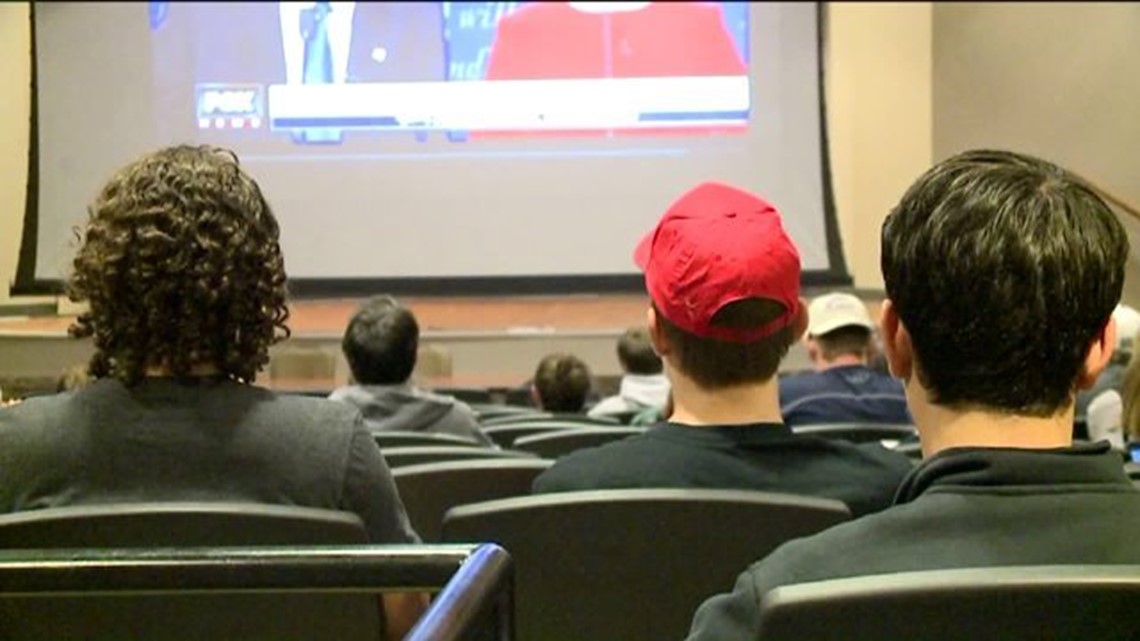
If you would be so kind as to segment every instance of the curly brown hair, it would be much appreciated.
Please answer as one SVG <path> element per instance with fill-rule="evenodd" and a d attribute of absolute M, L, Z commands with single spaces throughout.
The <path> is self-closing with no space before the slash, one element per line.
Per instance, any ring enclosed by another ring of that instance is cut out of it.
<path fill-rule="evenodd" d="M 218 147 L 181 145 L 161 149 L 126 166 L 111 178 L 89 209 L 86 229 L 76 231 L 81 243 L 66 290 L 70 300 L 89 303 L 89 311 L 80 315 L 69 331 L 75 337 L 93 336 L 96 352 L 88 367 L 93 377 L 115 377 L 130 385 L 140 381 L 148 367 L 159 366 L 179 377 L 189 376 L 193 367 L 212 365 L 220 375 L 250 383 L 268 361 L 268 346 L 289 336 L 286 279 L 277 222 L 257 183 L 241 169 L 235 153 Z"/>

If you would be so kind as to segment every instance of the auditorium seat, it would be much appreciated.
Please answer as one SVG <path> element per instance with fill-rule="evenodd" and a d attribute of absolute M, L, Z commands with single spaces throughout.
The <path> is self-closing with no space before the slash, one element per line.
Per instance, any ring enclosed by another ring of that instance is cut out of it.
<path fill-rule="evenodd" d="M 493 398 L 490 391 L 486 388 L 468 387 L 436 387 L 430 390 L 437 394 L 449 396 L 453 397 L 468 404 L 477 403 L 488 404 L 492 402 Z"/>
<path fill-rule="evenodd" d="M 916 428 L 912 425 L 899 425 L 856 423 L 845 423 L 841 424 L 826 424 L 797 426 L 793 427 L 793 433 L 800 435 L 840 439 L 857 443 L 877 442 L 883 440 L 900 440 L 916 435 Z"/>
<path fill-rule="evenodd" d="M 396 447 L 382 450 L 382 454 L 390 468 L 395 468 L 428 463 L 451 461 L 487 459 L 524 459 L 537 458 L 533 454 L 517 451 L 465 446 L 413 446 L 409 447 Z"/>
<path fill-rule="evenodd" d="M 541 416 L 546 415 L 537 409 L 532 407 L 522 407 L 493 403 L 477 403 L 470 405 L 480 422 L 504 416 L 514 416 L 523 415 L 534 416 L 536 415 Z"/>
<path fill-rule="evenodd" d="M 276 641 L 283 639 L 333 639 L 373 641 L 380 639 L 376 592 L 444 587 L 404 641 L 449 641 L 511 638 L 513 601 L 510 555 L 497 546 L 245 546 L 237 548 L 168 547 L 0 550 L 0 633 L 6 641 L 57 639 L 231 639 Z M 354 622 L 370 617 L 374 626 L 351 630 Z"/>
<path fill-rule="evenodd" d="M 1140 566 L 1081 566 L 1072 565 L 961 569 L 888 574 L 790 585 L 771 590 L 762 600 L 758 641 L 775 641 L 871 639 L 878 641 L 960 641 L 1004 641 L 1010 639 L 1049 639 L 1053 641 L 1120 640 L 1137 638 L 1136 603 L 1140 601 Z"/>
<path fill-rule="evenodd" d="M 512 497 L 529 495 L 534 478 L 550 467 L 553 461 L 540 459 L 508 458 L 503 459 L 469 460 L 422 464 L 396 468 L 392 473 L 413 527 L 425 543 L 440 542 L 443 518 L 448 509 L 460 505 Z"/>
<path fill-rule="evenodd" d="M 634 489 L 560 493 L 500 500 L 451 508 L 443 520 L 443 540 L 454 542 L 487 541 L 500 543 L 516 561 L 517 638 L 550 641 L 654 641 L 684 638 L 695 608 L 709 595 L 730 589 L 740 571 L 789 539 L 812 534 L 851 518 L 847 507 L 839 501 L 742 490 Z"/>
<path fill-rule="evenodd" d="M 551 421 L 589 425 L 620 425 L 619 420 L 608 417 L 591 417 L 584 414 L 554 413 L 539 412 L 529 414 L 514 414 L 502 415 L 481 421 L 482 425 L 486 427 L 508 425 L 520 423 L 539 421 Z"/>
<path fill-rule="evenodd" d="M 257 639 L 295 637 L 361 639 L 376 639 L 383 624 L 375 595 L 278 595 L 274 601 L 249 595 L 201 595 L 173 598 L 150 595 L 115 600 L 115 608 L 84 599 L 0 599 L 0 625 L 4 639 L 94 638 L 88 624 L 130 630 L 132 638 L 186 639 L 251 637 L 244 628 L 252 621 L 259 622 Z M 0 549 L 65 548 L 81 549 L 210 546 L 360 545 L 368 542 L 362 523 L 355 514 L 299 507 L 241 503 L 127 503 L 51 508 L 0 515 Z M 170 621 L 182 621 L 186 626 L 170 626 Z M 177 578 L 166 577 L 167 584 Z"/>
<path fill-rule="evenodd" d="M 457 435 L 441 433 L 393 431 L 373 431 L 372 435 L 381 450 L 394 447 L 427 446 L 461 446 L 483 448 L 483 444 Z"/>
<path fill-rule="evenodd" d="M 579 449 L 595 447 L 640 434 L 644 434 L 647 430 L 641 427 L 583 427 L 569 430 L 559 430 L 549 433 L 534 434 L 516 438 L 511 448 L 532 453 L 543 458 L 554 459 Z"/>
<path fill-rule="evenodd" d="M 570 430 L 586 429 L 590 426 L 577 423 L 543 421 L 484 427 L 482 432 L 500 447 L 512 447 L 515 439 L 534 435 L 552 433 Z M 616 430 L 621 426 L 613 426 Z"/>

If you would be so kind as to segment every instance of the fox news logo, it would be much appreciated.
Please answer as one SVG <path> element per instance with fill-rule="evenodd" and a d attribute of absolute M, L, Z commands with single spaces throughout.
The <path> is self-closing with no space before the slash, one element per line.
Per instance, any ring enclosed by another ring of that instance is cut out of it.
<path fill-rule="evenodd" d="M 197 115 L 199 119 L 218 118 L 255 118 L 259 119 L 263 116 L 264 106 L 263 91 L 261 86 L 239 85 L 202 85 L 197 87 Z"/>

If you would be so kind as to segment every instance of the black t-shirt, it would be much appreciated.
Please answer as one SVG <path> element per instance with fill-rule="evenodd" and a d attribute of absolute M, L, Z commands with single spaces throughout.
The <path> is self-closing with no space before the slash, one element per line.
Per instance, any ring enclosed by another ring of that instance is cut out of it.
<path fill-rule="evenodd" d="M 771 589 L 784 585 L 840 578 L 910 571 L 1016 565 L 1097 564 L 1140 564 L 1140 545 L 1136 545 L 1136 533 L 1140 531 L 1140 495 L 1123 472 L 1120 456 L 1103 443 L 1048 450 L 960 448 L 940 452 L 913 470 L 899 490 L 896 507 L 784 545 L 745 571 L 738 579 L 733 592 L 708 599 L 696 613 L 689 641 L 757 639 L 760 599 Z"/>
<path fill-rule="evenodd" d="M 908 459 L 876 444 L 856 445 L 844 441 L 795 435 L 783 424 L 757 424 L 696 427 L 663 422 L 650 428 L 646 433 L 595 448 L 581 450 L 564 457 L 534 481 L 534 493 L 621 488 L 680 488 L 743 489 L 787 493 L 842 500 L 856 516 L 880 510 L 890 505 L 899 484 L 912 467 Z"/>
<path fill-rule="evenodd" d="M 341 510 L 360 516 L 373 543 L 418 543 L 385 462 L 355 407 L 321 399 L 278 395 L 264 389 L 223 380 L 175 381 L 171 379 L 146 379 L 131 388 L 108 378 L 74 392 L 33 399 L 0 410 L 0 513 L 94 503 L 173 501 L 242 501 Z"/>

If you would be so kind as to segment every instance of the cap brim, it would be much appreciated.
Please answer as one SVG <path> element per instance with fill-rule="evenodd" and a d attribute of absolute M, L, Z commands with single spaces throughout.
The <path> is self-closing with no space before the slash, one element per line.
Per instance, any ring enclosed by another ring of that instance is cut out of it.
<path fill-rule="evenodd" d="M 634 262 L 638 268 L 644 271 L 649 262 L 655 231 L 651 231 L 642 238 L 635 249 L 633 256 Z"/>

